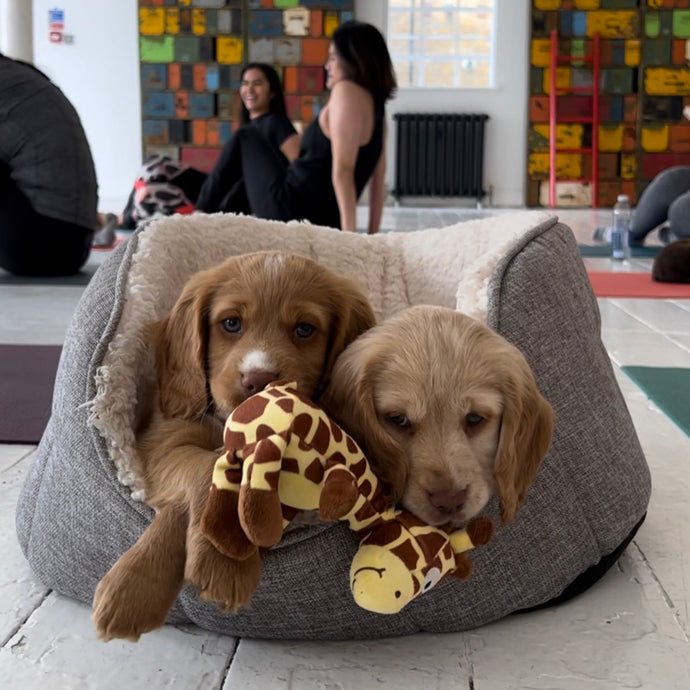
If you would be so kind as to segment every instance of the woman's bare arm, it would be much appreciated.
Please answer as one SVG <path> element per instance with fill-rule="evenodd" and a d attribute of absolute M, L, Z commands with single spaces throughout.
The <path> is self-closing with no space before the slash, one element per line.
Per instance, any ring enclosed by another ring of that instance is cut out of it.
<path fill-rule="evenodd" d="M 341 229 L 347 231 L 356 231 L 356 203 L 357 199 L 354 174 L 359 147 L 367 142 L 373 126 L 373 109 L 370 95 L 361 87 L 348 80 L 336 84 L 332 90 L 328 105 L 328 135 L 331 141 L 333 163 L 332 170 L 332 181 L 340 213 Z"/>
<path fill-rule="evenodd" d="M 296 133 L 284 140 L 280 146 L 280 150 L 290 163 L 298 157 L 300 144 L 300 135 Z"/>
<path fill-rule="evenodd" d="M 387 125 L 384 118 L 383 127 L 383 138 L 382 149 L 379 160 L 369 182 L 369 211 L 368 234 L 374 234 L 378 232 L 380 228 L 382 214 L 385 197 L 386 146 L 387 134 Z"/>

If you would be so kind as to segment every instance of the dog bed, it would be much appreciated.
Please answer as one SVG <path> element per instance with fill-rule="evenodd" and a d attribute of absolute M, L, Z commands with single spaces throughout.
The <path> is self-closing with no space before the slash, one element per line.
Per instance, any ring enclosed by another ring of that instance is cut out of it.
<path fill-rule="evenodd" d="M 467 581 L 446 580 L 394 616 L 377 615 L 356 607 L 349 590 L 348 571 L 357 540 L 344 524 L 322 524 L 295 530 L 266 555 L 261 583 L 250 608 L 229 615 L 198 599 L 193 588 L 185 586 L 169 615 L 169 622 L 192 622 L 212 631 L 259 638 L 350 639 L 470 629 L 519 611 L 566 599 L 596 581 L 616 559 L 643 520 L 650 495 L 649 471 L 601 339 L 599 312 L 571 229 L 544 213 L 517 212 L 432 230 L 364 236 L 294 222 L 286 224 L 230 215 L 168 217 L 143 226 L 101 266 L 84 293 L 69 328 L 57 376 L 51 417 L 18 503 L 17 528 L 21 546 L 37 576 L 46 585 L 70 597 L 90 603 L 97 583 L 118 557 L 134 543 L 153 516 L 143 500 L 140 467 L 133 447 L 138 399 L 145 395 L 153 360 L 142 332 L 146 324 L 167 314 L 188 276 L 231 255 L 270 248 L 304 254 L 335 270 L 355 276 L 365 286 L 380 319 L 412 304 L 434 304 L 457 309 L 481 319 L 520 348 L 533 368 L 541 390 L 554 407 L 556 423 L 552 446 L 524 505 L 510 524 L 501 525 L 496 500 L 487 507 L 498 528 L 492 541 L 471 554 L 476 569 Z"/>

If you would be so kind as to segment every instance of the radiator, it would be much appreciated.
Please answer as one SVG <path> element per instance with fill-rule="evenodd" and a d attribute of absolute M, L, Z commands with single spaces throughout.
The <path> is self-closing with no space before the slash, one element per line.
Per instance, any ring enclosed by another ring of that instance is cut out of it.
<path fill-rule="evenodd" d="M 397 198 L 407 196 L 475 197 L 479 203 L 485 195 L 483 187 L 483 167 L 485 122 L 489 119 L 487 114 L 445 114 L 399 113 L 394 115 L 397 131 L 396 144 L 396 178 L 394 194 Z"/>

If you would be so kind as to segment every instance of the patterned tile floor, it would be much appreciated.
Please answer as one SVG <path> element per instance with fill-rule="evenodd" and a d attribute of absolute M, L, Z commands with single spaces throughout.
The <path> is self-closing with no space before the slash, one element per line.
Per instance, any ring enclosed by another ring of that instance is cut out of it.
<path fill-rule="evenodd" d="M 653 493 L 647 521 L 616 566 L 596 586 L 567 605 L 498 622 L 464 634 L 426 635 L 367 643 L 268 642 L 215 636 L 194 627 L 167 627 L 134 645 L 116 641 L 105 645 L 96 639 L 87 607 L 46 590 L 32 575 L 17 545 L 13 523 L 17 494 L 30 464 L 34 446 L 0 445 L 0 518 L 6 527 L 0 534 L 0 687 L 33 690 L 144 688 L 205 688 L 277 690 L 397 688 L 401 689 L 558 690 L 641 688 L 664 690 L 687 688 L 690 675 L 690 531 L 690 472 L 685 471 L 690 452 L 690 439 L 656 408 L 619 369 L 627 364 L 690 366 L 690 300 L 599 299 L 603 337 L 652 470 Z M 0 342 L 60 344 L 82 288 L 0 284 Z M 385 210 L 383 227 L 392 230 L 413 230 L 443 226 L 500 210 L 401 207 Z M 595 226 L 608 224 L 610 212 L 581 210 L 560 212 L 582 243 L 590 242 Z M 642 260 L 615 267 L 624 270 L 649 270 L 652 261 Z M 605 271 L 613 265 L 610 259 L 586 259 L 590 267 Z"/>

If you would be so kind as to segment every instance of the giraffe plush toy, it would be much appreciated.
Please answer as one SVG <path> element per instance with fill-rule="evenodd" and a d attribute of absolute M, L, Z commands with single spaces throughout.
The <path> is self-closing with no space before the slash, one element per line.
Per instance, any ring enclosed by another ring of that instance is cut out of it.
<path fill-rule="evenodd" d="M 236 408 L 227 420 L 224 435 L 225 452 L 216 463 L 208 501 L 201 523 L 202 531 L 220 551 L 233 558 L 247 558 L 258 547 L 271 547 L 279 542 L 285 528 L 301 510 L 318 510 L 322 520 L 345 520 L 360 538 L 360 546 L 353 559 L 350 570 L 350 584 L 356 602 L 365 609 L 380 613 L 397 613 L 414 598 L 427 591 L 449 573 L 462 578 L 469 577 L 471 566 L 464 552 L 489 540 L 494 528 L 488 518 L 477 518 L 465 529 L 449 533 L 424 523 L 407 511 L 389 507 L 381 485 L 357 444 L 315 404 L 297 392 L 295 383 L 278 382 L 271 384 Z"/>

